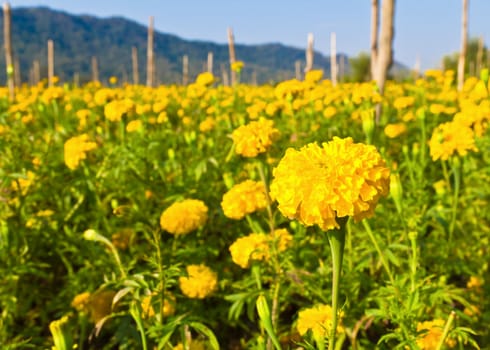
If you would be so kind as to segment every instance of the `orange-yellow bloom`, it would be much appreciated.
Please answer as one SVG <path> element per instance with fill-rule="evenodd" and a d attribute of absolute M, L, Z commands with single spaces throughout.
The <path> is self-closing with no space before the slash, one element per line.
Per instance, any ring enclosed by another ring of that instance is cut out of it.
<path fill-rule="evenodd" d="M 433 350 L 437 349 L 438 345 L 443 334 L 443 330 L 445 323 L 445 321 L 441 319 L 436 319 L 432 321 L 419 322 L 417 325 L 417 332 L 421 332 L 416 341 L 421 350 Z M 446 339 L 445 344 L 450 347 L 454 347 L 455 343 L 454 340 Z"/>
<path fill-rule="evenodd" d="M 374 209 L 380 197 L 389 194 L 390 171 L 374 146 L 354 143 L 352 138 L 341 139 L 335 136 L 333 141 L 319 145 L 315 143 L 309 144 L 298 150 L 290 148 L 273 171 L 273 180 L 271 186 L 271 196 L 279 203 L 278 207 L 282 214 L 291 219 L 297 219 L 307 226 L 317 225 L 324 230 L 339 228 L 336 218 L 351 216 L 357 221 L 374 215 Z"/>
<path fill-rule="evenodd" d="M 224 194 L 221 204 L 224 213 L 226 217 L 237 220 L 242 219 L 246 215 L 265 208 L 267 204 L 266 193 L 264 183 L 251 180 L 247 180 L 236 185 Z"/>
<path fill-rule="evenodd" d="M 216 273 L 206 266 L 202 264 L 200 265 L 191 265 L 187 266 L 187 276 L 179 277 L 179 285 L 181 290 L 183 294 L 190 298 L 202 299 L 208 296 L 214 292 L 217 288 L 217 282 L 218 282 Z"/>
<path fill-rule="evenodd" d="M 479 151 L 475 145 L 474 133 L 471 128 L 455 121 L 441 124 L 434 130 L 429 144 L 431 157 L 435 161 L 439 159 L 446 160 L 451 156 L 457 152 L 459 156 L 465 156 L 470 151 Z"/>
<path fill-rule="evenodd" d="M 162 229 L 172 234 L 179 235 L 187 234 L 195 230 L 204 225 L 207 219 L 208 208 L 203 201 L 192 199 L 187 199 L 180 202 L 174 203 L 163 212 L 160 218 L 160 224 Z"/>
<path fill-rule="evenodd" d="M 298 318 L 296 328 L 300 335 L 305 335 L 310 329 L 315 338 L 323 338 L 329 335 L 331 331 L 332 327 L 332 310 L 331 306 L 322 304 L 314 307 L 302 310 L 298 314 Z M 337 332 L 339 333 L 343 331 L 343 327 L 339 324 L 337 327 Z"/>
<path fill-rule="evenodd" d="M 66 166 L 72 170 L 76 169 L 79 165 L 80 161 L 86 158 L 86 152 L 95 149 L 97 146 L 95 142 L 88 141 L 88 134 L 82 134 L 82 135 L 71 138 L 65 142 L 64 147 L 64 159 Z"/>
<path fill-rule="evenodd" d="M 245 157 L 256 157 L 258 154 L 266 152 L 273 142 L 279 136 L 279 131 L 273 127 L 273 121 L 261 117 L 258 121 L 254 121 L 240 127 L 233 131 L 232 138 L 235 144 L 235 151 L 236 153 Z"/>

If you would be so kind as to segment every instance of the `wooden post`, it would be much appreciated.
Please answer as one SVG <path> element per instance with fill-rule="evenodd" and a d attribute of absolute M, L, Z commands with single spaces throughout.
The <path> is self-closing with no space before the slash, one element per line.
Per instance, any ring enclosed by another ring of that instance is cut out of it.
<path fill-rule="evenodd" d="M 9 93 L 9 100 L 12 101 L 15 99 L 15 90 L 14 69 L 12 53 L 11 38 L 11 10 L 9 2 L 5 2 L 3 7 L 4 21 L 4 39 L 5 57 L 7 78 L 7 82 Z"/>
<path fill-rule="evenodd" d="M 482 69 L 483 55 L 484 45 L 484 41 L 483 36 L 480 36 L 478 42 L 478 47 L 476 59 L 476 76 L 479 77 L 481 69 Z"/>
<path fill-rule="evenodd" d="M 148 34 L 147 43 L 147 80 L 146 85 L 150 87 L 154 85 L 154 44 L 153 45 L 154 39 L 154 17 L 150 15 L 149 20 Z"/>
<path fill-rule="evenodd" d="M 138 86 L 139 82 L 138 57 L 137 48 L 133 46 L 132 49 L 132 70 L 133 84 Z"/>
<path fill-rule="evenodd" d="M 337 62 L 336 55 L 337 57 L 336 48 L 336 33 L 332 31 L 330 41 L 331 61 L 330 59 L 331 80 L 334 87 L 337 83 Z"/>
<path fill-rule="evenodd" d="M 297 80 L 301 80 L 301 62 L 300 60 L 296 60 L 295 63 L 295 77 Z"/>
<path fill-rule="evenodd" d="M 379 41 L 379 46 L 377 52 L 377 59 L 375 71 L 375 79 L 381 95 L 383 93 L 388 71 L 388 69 L 392 63 L 393 53 L 392 46 L 394 31 L 394 14 L 395 0 L 383 0 L 381 12 L 381 21 Z"/>
<path fill-rule="evenodd" d="M 80 83 L 80 74 L 77 72 L 75 72 L 73 78 L 73 83 L 75 88 L 79 87 Z"/>
<path fill-rule="evenodd" d="M 378 41 L 379 19 L 379 0 L 371 0 L 371 34 L 370 32 L 371 39 L 371 44 L 370 48 L 371 52 L 371 58 L 370 62 L 371 70 L 371 78 L 372 80 L 376 79 L 376 72 L 378 52 Z"/>
<path fill-rule="evenodd" d="M 458 65 L 457 78 L 458 90 L 462 89 L 464 83 L 465 67 L 465 59 L 467 48 L 468 26 L 468 0 L 462 0 L 462 18 L 461 41 L 461 47 L 459 55 Z"/>
<path fill-rule="evenodd" d="M 229 86 L 229 79 L 228 72 L 225 68 L 224 64 L 221 64 L 222 82 L 223 85 L 225 86 Z"/>
<path fill-rule="evenodd" d="M 48 86 L 53 86 L 54 70 L 54 45 L 53 40 L 49 39 L 47 43 L 48 53 Z"/>
<path fill-rule="evenodd" d="M 256 70 L 253 70 L 251 80 L 251 85 L 256 86 L 258 84 L 257 81 L 257 74 Z"/>
<path fill-rule="evenodd" d="M 34 80 L 34 70 L 32 66 L 29 70 L 29 77 L 28 81 L 30 86 L 31 86 L 35 85 Z"/>
<path fill-rule="evenodd" d="M 39 60 L 34 60 L 33 63 L 33 75 L 34 81 L 33 81 L 36 85 L 40 82 L 41 78 L 40 68 L 40 64 Z"/>
<path fill-rule="evenodd" d="M 99 80 L 98 64 L 96 56 L 92 56 L 91 60 L 92 72 L 92 81 L 94 82 L 98 82 Z"/>
<path fill-rule="evenodd" d="M 232 28 L 228 28 L 228 36 L 229 54 L 229 58 L 230 68 L 235 61 L 236 63 L 236 57 L 234 43 L 234 37 Z M 232 70 L 231 71 L 231 85 L 235 85 L 236 79 L 236 72 Z"/>
<path fill-rule="evenodd" d="M 188 84 L 189 75 L 189 63 L 188 56 L 186 55 L 184 55 L 182 59 L 182 75 L 183 73 L 182 83 L 184 86 Z"/>
<path fill-rule="evenodd" d="M 15 86 L 20 87 L 21 85 L 21 75 L 20 62 L 18 58 L 15 58 L 14 63 L 14 80 Z"/>
<path fill-rule="evenodd" d="M 213 73 L 213 52 L 208 52 L 207 61 L 207 72 L 212 73 Z"/>
<path fill-rule="evenodd" d="M 413 73 L 414 77 L 414 80 L 418 79 L 420 75 L 421 63 L 420 56 L 417 55 L 416 60 L 414 67 Z"/>
<path fill-rule="evenodd" d="M 307 41 L 306 60 L 306 65 L 304 70 L 305 72 L 306 73 L 313 69 L 314 49 L 314 37 L 312 33 L 309 33 L 308 36 Z"/>

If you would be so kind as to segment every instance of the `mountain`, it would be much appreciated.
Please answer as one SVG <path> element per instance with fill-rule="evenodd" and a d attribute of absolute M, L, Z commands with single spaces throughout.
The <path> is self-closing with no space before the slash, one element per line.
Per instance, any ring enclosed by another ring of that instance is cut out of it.
<path fill-rule="evenodd" d="M 12 45 L 15 57 L 19 62 L 22 81 L 28 81 L 30 69 L 35 59 L 40 61 L 41 77 L 47 76 L 47 40 L 52 39 L 54 43 L 55 59 L 55 73 L 63 81 L 71 81 L 77 72 L 82 83 L 91 80 L 91 56 L 97 57 L 100 80 L 106 82 L 110 76 L 117 76 L 122 80 L 131 81 L 132 71 L 131 48 L 136 46 L 138 54 L 140 84 L 146 82 L 146 63 L 147 27 L 122 17 L 101 18 L 85 15 L 74 15 L 44 7 L 33 8 L 12 8 Z M 204 41 L 186 40 L 174 35 L 155 31 L 154 39 L 156 82 L 169 84 L 182 81 L 182 56 L 187 55 L 189 59 L 189 76 L 191 80 L 199 73 L 205 70 L 208 52 L 213 52 L 214 60 L 214 74 L 221 78 L 221 68 L 228 69 L 228 45 Z M 298 59 L 304 63 L 306 50 L 276 43 L 256 45 L 244 45 L 235 43 L 236 58 L 246 63 L 241 80 L 249 83 L 255 76 L 258 83 L 289 79 L 295 77 L 295 63 Z M 324 69 L 326 77 L 330 74 L 330 58 L 315 51 L 314 60 L 314 69 Z M 344 61 L 346 72 L 349 68 L 347 56 L 339 54 L 336 62 Z M 5 82 L 5 69 L 0 69 L 0 82 Z M 5 67 L 5 56 L 0 54 L 0 66 Z M 0 13 L 0 28 L 3 28 L 3 13 Z"/>

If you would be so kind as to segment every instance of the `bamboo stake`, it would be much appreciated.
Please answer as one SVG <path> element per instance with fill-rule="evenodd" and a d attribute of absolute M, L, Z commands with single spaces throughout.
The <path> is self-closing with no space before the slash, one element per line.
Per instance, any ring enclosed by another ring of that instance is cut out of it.
<path fill-rule="evenodd" d="M 35 84 L 34 81 L 34 69 L 31 67 L 29 70 L 29 85 L 32 86 Z"/>
<path fill-rule="evenodd" d="M 234 37 L 232 28 L 228 28 L 228 34 L 229 54 L 229 58 L 230 68 L 236 61 L 236 56 L 234 42 Z M 236 72 L 232 70 L 231 71 L 231 85 L 235 85 L 236 81 Z"/>
<path fill-rule="evenodd" d="M 300 60 L 296 60 L 295 63 L 295 77 L 297 80 L 301 80 L 301 62 Z"/>
<path fill-rule="evenodd" d="M 97 58 L 96 56 L 92 56 L 91 60 L 92 72 L 92 81 L 94 82 L 98 82 L 99 80 L 98 63 Z"/>
<path fill-rule="evenodd" d="M 148 34 L 147 43 L 147 81 L 146 85 L 150 87 L 154 86 L 154 17 L 150 15 L 149 20 Z"/>
<path fill-rule="evenodd" d="M 371 52 L 371 63 L 370 61 L 371 69 L 371 79 L 376 79 L 376 72 L 378 52 L 378 41 L 379 19 L 379 0 L 372 0 L 371 3 L 371 48 L 370 46 Z"/>
<path fill-rule="evenodd" d="M 305 73 L 306 73 L 313 69 L 314 49 L 314 37 L 312 33 L 309 33 L 308 36 L 307 41 L 306 60 Z"/>
<path fill-rule="evenodd" d="M 213 73 L 213 52 L 208 52 L 207 61 L 207 72 L 212 73 Z"/>
<path fill-rule="evenodd" d="M 420 56 L 417 55 L 416 60 L 414 67 L 413 73 L 414 77 L 414 80 L 419 78 L 420 74 L 421 64 Z"/>
<path fill-rule="evenodd" d="M 182 73 L 183 77 L 182 79 L 182 83 L 184 86 L 188 84 L 189 76 L 189 63 L 188 56 L 186 55 L 184 55 L 182 59 Z"/>
<path fill-rule="evenodd" d="M 389 66 L 392 64 L 392 45 L 394 29 L 394 12 L 395 0 L 383 0 L 381 11 L 381 23 L 379 41 L 379 46 L 377 52 L 377 59 L 375 71 L 375 77 L 380 93 L 383 94 Z"/>
<path fill-rule="evenodd" d="M 48 86 L 53 86 L 54 82 L 54 45 L 53 40 L 49 39 L 47 43 L 48 53 Z"/>
<path fill-rule="evenodd" d="M 459 92 L 462 88 L 464 83 L 465 65 L 465 59 L 467 48 L 468 26 L 468 0 L 462 0 L 462 17 L 461 40 L 461 47 L 459 55 L 457 79 L 458 85 Z"/>
<path fill-rule="evenodd" d="M 77 72 L 75 72 L 73 78 L 73 83 L 75 88 L 79 87 L 80 83 L 80 74 Z"/>
<path fill-rule="evenodd" d="M 133 79 L 133 83 L 134 85 L 138 85 L 139 83 L 139 78 L 138 61 L 138 57 L 137 48 L 133 46 L 132 49 L 132 70 L 133 76 L 132 74 Z"/>
<path fill-rule="evenodd" d="M 254 70 L 252 73 L 251 81 L 251 85 L 256 86 L 258 84 L 257 81 L 257 72 Z"/>
<path fill-rule="evenodd" d="M 3 6 L 4 22 L 4 39 L 5 57 L 7 78 L 7 82 L 9 93 L 9 100 L 12 101 L 15 99 L 15 91 L 14 70 L 12 53 L 11 38 L 11 10 L 10 5 L 7 1 Z"/>
<path fill-rule="evenodd" d="M 224 86 L 229 86 L 229 79 L 228 72 L 225 68 L 224 64 L 221 64 L 222 82 Z"/>
<path fill-rule="evenodd" d="M 337 83 L 337 62 L 336 55 L 337 57 L 336 48 L 336 33 L 332 31 L 330 41 L 331 61 L 330 59 L 331 80 L 334 87 Z"/>

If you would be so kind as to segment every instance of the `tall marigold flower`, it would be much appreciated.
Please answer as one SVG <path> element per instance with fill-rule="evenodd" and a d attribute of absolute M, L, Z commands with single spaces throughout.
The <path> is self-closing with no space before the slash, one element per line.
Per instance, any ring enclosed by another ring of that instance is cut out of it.
<path fill-rule="evenodd" d="M 278 252 L 282 252 L 291 246 L 293 238 L 291 234 L 285 229 L 279 229 L 274 231 L 274 236 L 262 233 L 253 233 L 237 239 L 229 248 L 229 249 L 233 262 L 243 268 L 248 268 L 253 260 L 258 261 L 267 261 L 270 257 L 270 250 L 272 245 L 275 244 Z"/>
<path fill-rule="evenodd" d="M 80 161 L 86 158 L 86 152 L 95 149 L 97 146 L 95 142 L 88 141 L 88 134 L 82 134 L 82 135 L 70 138 L 65 142 L 64 147 L 64 159 L 66 166 L 72 170 L 76 169 L 79 165 Z"/>
<path fill-rule="evenodd" d="M 198 265 L 190 265 L 186 267 L 187 272 L 187 276 L 183 276 L 179 278 L 179 285 L 182 292 L 186 297 L 193 298 L 202 299 L 208 296 L 214 292 L 217 288 L 217 283 L 218 281 L 216 273 L 206 266 L 202 264 Z"/>
<path fill-rule="evenodd" d="M 438 345 L 443 334 L 443 330 L 445 323 L 445 321 L 441 319 L 436 319 L 432 321 L 419 322 L 417 325 L 417 332 L 420 332 L 420 334 L 417 338 L 416 342 L 421 350 L 433 350 L 437 349 Z M 455 347 L 455 341 L 451 339 L 446 339 L 445 344 L 450 347 Z"/>
<path fill-rule="evenodd" d="M 453 121 L 444 123 L 435 128 L 429 143 L 431 157 L 435 161 L 439 159 L 446 160 L 454 154 L 457 153 L 461 156 L 465 156 L 470 151 L 478 151 L 478 150 L 475 144 L 474 133 L 471 128 L 461 123 L 455 122 Z"/>
<path fill-rule="evenodd" d="M 221 204 L 223 210 L 226 217 L 233 219 L 240 220 L 246 215 L 265 208 L 267 204 L 266 193 L 264 183 L 251 180 L 247 180 L 240 183 L 231 188 L 228 192 L 224 194 Z"/>
<path fill-rule="evenodd" d="M 354 143 L 352 138 L 341 139 L 335 136 L 333 141 L 319 145 L 315 143 L 309 144 L 298 150 L 290 148 L 273 171 L 273 180 L 270 188 L 272 197 L 278 201 L 278 207 L 282 214 L 291 219 L 297 219 L 307 226 L 318 225 L 323 231 L 340 227 L 335 218 L 351 216 L 357 221 L 370 217 L 374 214 L 375 207 L 380 197 L 389 194 L 390 171 L 374 146 Z"/>
<path fill-rule="evenodd" d="M 315 339 L 323 338 L 329 334 L 330 334 L 332 327 L 332 310 L 331 306 L 322 304 L 300 311 L 298 314 L 298 318 L 296 328 L 300 335 L 305 335 L 310 329 Z M 338 334 L 343 331 L 343 327 L 339 324 L 336 329 Z"/>
<path fill-rule="evenodd" d="M 393 124 L 387 124 L 384 130 L 385 135 L 390 138 L 395 138 L 403 134 L 407 131 L 407 126 L 403 123 L 397 123 Z"/>
<path fill-rule="evenodd" d="M 279 131 L 273 126 L 273 121 L 261 117 L 258 121 L 254 121 L 240 127 L 233 131 L 232 138 L 235 144 L 235 151 L 236 153 L 245 157 L 256 157 L 258 154 L 266 152 L 279 135 Z"/>
<path fill-rule="evenodd" d="M 163 212 L 160 218 L 160 225 L 162 229 L 172 234 L 179 235 L 187 234 L 203 226 L 207 220 L 208 208 L 202 200 L 187 199 L 182 201 L 174 203 Z"/>

